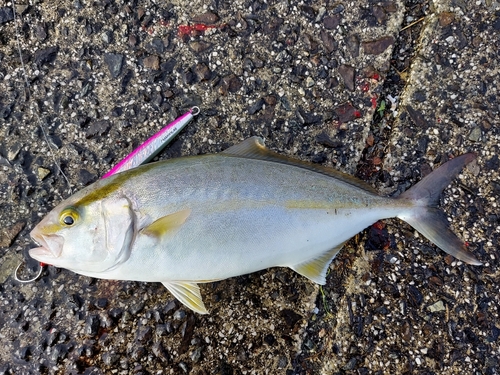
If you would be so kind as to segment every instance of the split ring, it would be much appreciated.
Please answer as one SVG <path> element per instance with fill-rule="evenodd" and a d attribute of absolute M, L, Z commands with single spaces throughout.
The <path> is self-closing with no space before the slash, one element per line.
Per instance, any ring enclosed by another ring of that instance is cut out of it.
<path fill-rule="evenodd" d="M 195 106 L 191 108 L 191 114 L 194 116 L 198 115 L 200 112 L 200 108 L 197 106 Z"/>
<path fill-rule="evenodd" d="M 14 275 L 14 279 L 17 281 L 21 283 L 29 283 L 37 280 L 41 275 L 43 271 L 43 267 L 41 264 L 39 267 L 39 271 L 36 276 L 30 279 L 24 280 L 19 278 L 18 275 L 19 268 L 25 263 L 21 262 L 17 267 L 15 270 Z"/>

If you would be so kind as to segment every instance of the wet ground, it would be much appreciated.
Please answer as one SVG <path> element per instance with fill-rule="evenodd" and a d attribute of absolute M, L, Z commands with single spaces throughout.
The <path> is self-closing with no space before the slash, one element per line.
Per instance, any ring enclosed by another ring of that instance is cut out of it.
<path fill-rule="evenodd" d="M 190 1 L 56 1 L 15 3 L 16 18 L 10 2 L 0 1 L 0 339 L 0 373 L 32 374 L 160 374 L 498 374 L 500 369 L 498 272 L 500 221 L 496 200 L 500 194 L 499 163 L 499 95 L 500 7 L 497 1 L 390 1 L 372 2 Z M 218 152 L 254 134 L 264 137 L 269 148 L 286 155 L 339 169 L 364 179 L 384 195 L 399 194 L 449 158 L 473 150 L 479 156 L 446 191 L 440 203 L 454 231 L 462 237 L 485 266 L 468 266 L 446 255 L 401 221 L 391 219 L 367 229 L 351 240 L 331 265 L 327 283 L 322 289 L 289 270 L 277 268 L 201 286 L 210 315 L 200 316 L 179 305 L 161 284 L 96 280 L 49 266 L 37 282 L 22 285 L 11 277 L 18 263 L 27 259 L 32 274 L 38 266 L 26 253 L 33 246 L 28 232 L 50 209 L 72 192 L 95 181 L 142 141 L 195 104 L 202 111 L 159 157 L 163 158 Z"/>

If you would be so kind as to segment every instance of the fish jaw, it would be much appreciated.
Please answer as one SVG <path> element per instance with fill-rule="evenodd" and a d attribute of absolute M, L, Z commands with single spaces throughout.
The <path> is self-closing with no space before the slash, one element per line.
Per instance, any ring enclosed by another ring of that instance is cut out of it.
<path fill-rule="evenodd" d="M 64 239 L 62 236 L 51 234 L 53 235 L 45 235 L 33 232 L 32 230 L 31 237 L 40 247 L 35 248 L 28 250 L 31 257 L 41 262 L 49 264 L 55 264 L 57 259 L 61 256 L 63 248 L 64 243 Z"/>

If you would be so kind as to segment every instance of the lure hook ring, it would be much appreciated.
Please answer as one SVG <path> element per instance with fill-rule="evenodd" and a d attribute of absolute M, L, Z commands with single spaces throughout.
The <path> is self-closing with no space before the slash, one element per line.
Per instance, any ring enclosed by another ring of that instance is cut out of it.
<path fill-rule="evenodd" d="M 191 108 L 191 114 L 194 116 L 198 115 L 200 112 L 200 108 L 197 106 L 195 106 Z"/>
<path fill-rule="evenodd" d="M 18 275 L 18 271 L 21 266 L 22 264 L 23 266 L 23 262 L 21 262 L 17 267 L 15 270 L 14 275 L 14 279 L 19 282 L 22 283 L 29 283 L 37 280 L 41 275 L 43 271 L 43 266 L 41 265 L 40 264 L 39 271 L 36 276 L 30 279 L 24 280 L 19 278 Z"/>

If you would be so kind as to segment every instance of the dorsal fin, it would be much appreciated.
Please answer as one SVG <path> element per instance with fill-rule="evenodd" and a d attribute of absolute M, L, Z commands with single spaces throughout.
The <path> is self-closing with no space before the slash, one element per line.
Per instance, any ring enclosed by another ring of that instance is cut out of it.
<path fill-rule="evenodd" d="M 278 154 L 267 149 L 264 144 L 264 140 L 260 137 L 254 136 L 223 151 L 222 153 L 231 156 L 270 161 L 283 164 L 296 166 L 330 176 L 339 180 L 367 191 L 371 193 L 377 194 L 377 192 L 372 186 L 357 178 L 342 172 L 326 167 L 303 161 Z"/>

